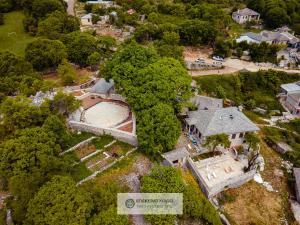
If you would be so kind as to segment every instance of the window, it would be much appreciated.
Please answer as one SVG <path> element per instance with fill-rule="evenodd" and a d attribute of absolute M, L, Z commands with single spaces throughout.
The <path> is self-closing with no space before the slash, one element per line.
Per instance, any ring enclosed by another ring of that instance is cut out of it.
<path fill-rule="evenodd" d="M 201 138 L 201 134 L 200 131 L 198 136 L 200 137 L 198 138 Z"/>
<path fill-rule="evenodd" d="M 178 162 L 178 160 L 174 160 L 173 163 L 173 164 L 177 164 Z"/>
<path fill-rule="evenodd" d="M 236 138 L 236 134 L 232 134 L 232 139 L 235 139 Z"/>
<path fill-rule="evenodd" d="M 239 138 L 243 138 L 244 134 L 245 133 L 240 133 L 239 136 Z"/>

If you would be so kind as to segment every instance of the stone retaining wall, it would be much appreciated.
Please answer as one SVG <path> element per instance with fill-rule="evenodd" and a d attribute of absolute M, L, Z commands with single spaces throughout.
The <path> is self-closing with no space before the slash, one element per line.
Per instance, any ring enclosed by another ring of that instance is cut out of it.
<path fill-rule="evenodd" d="M 118 140 L 132 145 L 135 146 L 137 146 L 138 145 L 137 136 L 133 134 L 119 130 L 112 128 L 106 128 L 89 124 L 75 121 L 70 120 L 72 121 L 68 121 L 68 124 L 70 128 L 81 131 L 88 132 L 92 133 L 96 135 L 101 135 L 108 134 L 112 136 Z"/>
<path fill-rule="evenodd" d="M 63 155 L 69 152 L 74 151 L 79 148 L 85 147 L 85 146 L 89 145 L 92 141 L 92 140 L 96 138 L 97 137 L 92 136 L 94 137 L 91 137 L 79 143 L 65 151 L 60 153 L 60 155 Z"/>

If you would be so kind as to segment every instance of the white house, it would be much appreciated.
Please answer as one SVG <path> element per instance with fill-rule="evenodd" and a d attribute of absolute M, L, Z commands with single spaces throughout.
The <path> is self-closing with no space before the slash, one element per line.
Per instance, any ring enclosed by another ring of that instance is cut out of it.
<path fill-rule="evenodd" d="M 254 132 L 259 131 L 259 128 L 249 119 L 236 107 L 229 107 L 227 108 L 219 108 L 207 110 L 189 111 L 185 120 L 186 128 L 190 134 L 192 134 L 200 143 L 204 143 L 207 137 L 223 133 L 227 134 L 231 143 L 231 147 L 243 145 L 245 134 L 249 132 Z"/>
<path fill-rule="evenodd" d="M 248 8 L 244 8 L 244 9 L 233 12 L 232 17 L 232 19 L 236 22 L 240 24 L 243 24 L 250 21 L 258 21 L 260 18 L 260 14 Z"/>
<path fill-rule="evenodd" d="M 91 26 L 93 25 L 92 21 L 92 17 L 93 15 L 94 14 L 90 13 L 88 14 L 87 14 L 81 17 L 81 25 L 84 26 Z"/>

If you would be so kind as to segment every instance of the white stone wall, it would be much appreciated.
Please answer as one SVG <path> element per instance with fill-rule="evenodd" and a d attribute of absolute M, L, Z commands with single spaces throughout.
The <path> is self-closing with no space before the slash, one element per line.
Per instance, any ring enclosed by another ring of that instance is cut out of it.
<path fill-rule="evenodd" d="M 137 136 L 133 134 L 119 130 L 112 128 L 106 128 L 85 123 L 74 121 L 69 121 L 68 123 L 69 127 L 70 127 L 76 130 L 93 133 L 93 134 L 98 135 L 108 134 L 121 141 L 132 145 L 135 146 L 137 146 L 138 145 Z"/>
<path fill-rule="evenodd" d="M 216 195 L 221 192 L 230 188 L 236 188 L 251 180 L 254 176 L 256 172 L 256 170 L 252 170 L 242 175 L 237 176 L 229 179 L 220 184 L 215 186 L 211 188 L 208 187 L 200 174 L 194 164 L 191 158 L 188 158 L 187 162 L 187 166 L 191 171 L 194 176 L 197 180 L 200 187 L 204 193 L 208 198 L 210 198 Z"/>

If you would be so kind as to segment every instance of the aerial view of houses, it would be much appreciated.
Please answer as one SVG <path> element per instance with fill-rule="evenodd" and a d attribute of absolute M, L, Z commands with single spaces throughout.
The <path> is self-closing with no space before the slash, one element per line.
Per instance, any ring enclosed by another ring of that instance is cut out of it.
<path fill-rule="evenodd" d="M 225 0 L 219 1 L 201 0 L 115 0 L 111 1 L 101 0 L 0 0 L 0 224 L 13 225 L 216 225 L 263 225 L 300 224 L 300 0 Z"/>

